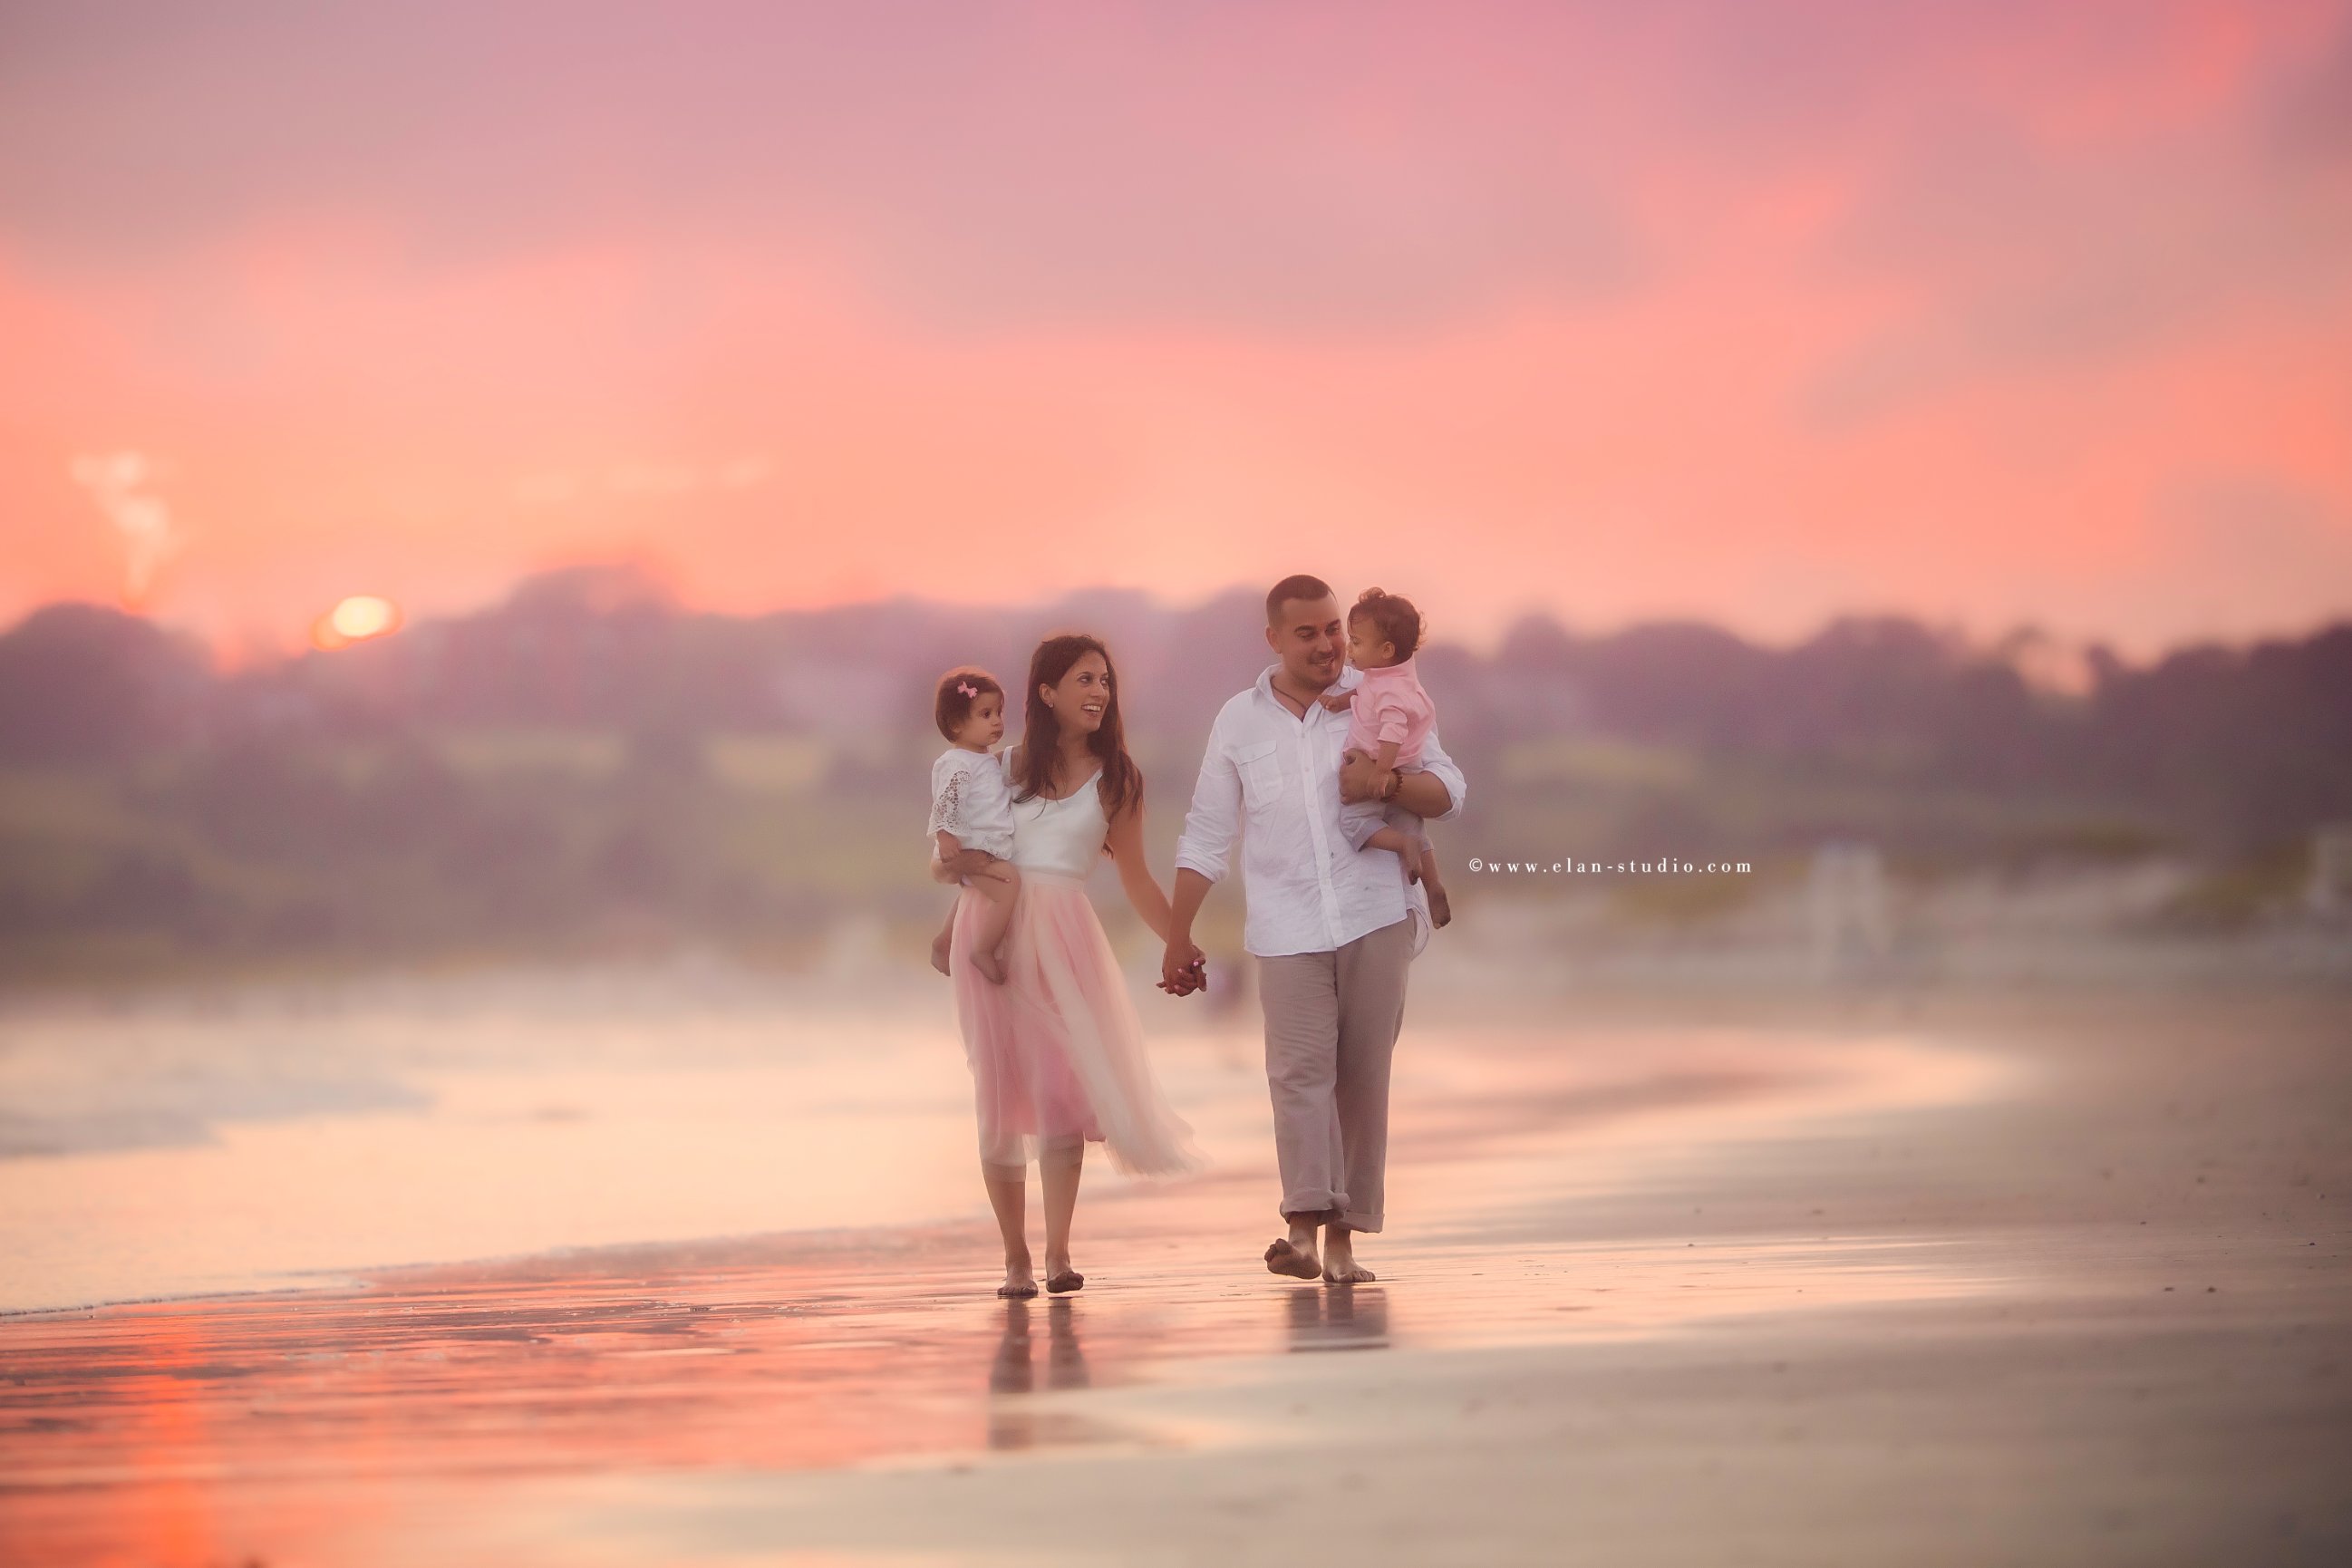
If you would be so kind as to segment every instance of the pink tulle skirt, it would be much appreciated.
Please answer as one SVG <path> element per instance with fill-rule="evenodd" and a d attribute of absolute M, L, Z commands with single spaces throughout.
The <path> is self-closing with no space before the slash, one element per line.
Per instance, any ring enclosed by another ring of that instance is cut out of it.
<path fill-rule="evenodd" d="M 1173 1175 L 1199 1166 L 1188 1126 L 1166 1105 L 1150 1068 L 1139 1022 L 1111 948 L 1080 879 L 1042 871 L 1024 873 L 1005 944 L 1006 984 L 993 984 L 970 964 L 969 953 L 986 906 L 979 893 L 966 889 L 960 899 L 950 936 L 950 968 L 974 1088 L 982 1161 L 1000 1167 L 1024 1166 L 1045 1146 L 1101 1141 L 1120 1170 L 1141 1175 Z"/>

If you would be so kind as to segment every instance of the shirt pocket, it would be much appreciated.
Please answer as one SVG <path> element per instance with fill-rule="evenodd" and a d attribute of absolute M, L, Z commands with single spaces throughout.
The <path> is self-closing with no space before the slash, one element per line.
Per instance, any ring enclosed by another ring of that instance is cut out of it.
<path fill-rule="evenodd" d="M 1286 783 L 1277 752 L 1279 742 L 1270 741 L 1236 749 L 1233 755 L 1246 805 L 1253 815 L 1262 812 L 1282 797 Z"/>

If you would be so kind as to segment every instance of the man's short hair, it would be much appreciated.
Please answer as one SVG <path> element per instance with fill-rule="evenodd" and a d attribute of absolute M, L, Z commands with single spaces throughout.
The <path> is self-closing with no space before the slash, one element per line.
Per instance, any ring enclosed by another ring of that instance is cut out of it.
<path fill-rule="evenodd" d="M 1266 615 L 1268 626 L 1278 625 L 1282 604 L 1295 600 L 1310 602 L 1336 596 L 1329 585 L 1315 576 L 1302 574 L 1285 577 L 1268 591 L 1266 598 Z"/>

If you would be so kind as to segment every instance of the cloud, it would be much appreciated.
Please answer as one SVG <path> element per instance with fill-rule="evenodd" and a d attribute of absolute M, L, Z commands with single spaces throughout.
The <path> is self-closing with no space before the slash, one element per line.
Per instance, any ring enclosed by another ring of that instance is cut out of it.
<path fill-rule="evenodd" d="M 55 458 L 111 428 L 162 432 L 189 463 L 172 500 L 205 524 L 201 559 L 170 574 L 172 608 L 284 621 L 365 583 L 429 614 L 544 563 L 656 552 L 691 601 L 749 609 L 900 587 L 980 600 L 1114 580 L 1188 595 L 1290 569 L 1301 538 L 1345 535 L 1349 560 L 1417 562 L 1419 598 L 1461 623 L 1537 601 L 1590 621 L 1662 613 L 1717 616 L 1776 636 L 1847 605 L 2005 619 L 2074 603 L 2154 536 L 2167 489 L 2205 471 L 2259 476 L 2346 511 L 2341 433 L 2352 227 L 2339 163 L 2314 154 L 2340 119 L 2347 5 L 2095 0 L 2074 5 L 1717 0 L 1622 4 L 906 5 L 302 7 L 230 0 L 126 26 L 101 7 L 16 8 L 0 28 L 0 330 L 23 369 L 0 394 L 0 507 L 29 536 L 13 592 L 84 591 L 112 570 Z M 2114 603 L 2147 636 L 2189 607 L 2147 590 Z"/>
<path fill-rule="evenodd" d="M 481 6 L 425 0 L 399 9 L 211 6 L 203 24 L 135 32 L 98 16 L 50 14 L 25 26 L 0 69 L 0 181 L 15 244 L 78 265 L 177 254 L 287 220 L 387 228 L 418 266 L 471 265 L 511 252 L 660 236 L 825 258 L 933 324 L 977 331 L 1145 318 L 1286 331 L 1414 329 L 1508 297 L 1606 298 L 1642 276 L 1645 254 L 1623 192 L 1625 128 L 1602 112 L 1600 25 L 1566 11 L 1499 13 L 1488 29 L 1415 8 L 993 8 L 963 5 L 644 8 L 583 3 L 542 24 L 486 25 Z"/>
<path fill-rule="evenodd" d="M 1531 301 L 1592 309 L 1664 282 L 1706 247 L 1733 246 L 1754 192 L 1852 175 L 1883 179 L 1832 258 L 1929 275 L 2048 246 L 2080 254 L 2095 222 L 2123 243 L 2171 247 L 2200 224 L 2234 226 L 2231 192 L 2286 194 L 2299 160 L 2240 128 L 2248 112 L 2340 128 L 2347 26 L 2305 6 L 2185 0 L 2053 7 L 1689 0 L 1622 5 L 975 5 L 962 3 L 642 7 L 589 0 L 554 11 L 433 0 L 395 7 L 300 7 L 237 0 L 138 30 L 101 9 L 58 7 L 19 21 L 0 59 L 0 188 L 9 243 L 78 264 L 140 263 L 276 225 L 342 225 L 392 234 L 413 267 L 473 267 L 532 250 L 719 243 L 848 273 L 934 330 L 981 333 L 1159 322 L 1266 333 L 1421 332 Z M 2182 164 L 2231 152 L 2219 185 Z"/>
<path fill-rule="evenodd" d="M 2276 148 L 2286 156 L 2340 166 L 2352 156 L 2352 16 L 2337 16 L 2332 39 L 2286 73 L 2269 118 Z"/>
<path fill-rule="evenodd" d="M 156 463 L 141 451 L 125 449 L 109 453 L 77 455 L 68 467 L 73 480 L 86 491 L 118 534 L 125 553 L 122 601 L 134 608 L 147 603 L 161 566 L 180 550 L 181 542 L 167 504 L 152 488 L 158 472 Z"/>
<path fill-rule="evenodd" d="M 2182 482 L 2162 499 L 2150 562 L 2132 574 L 2143 594 L 2173 607 L 2182 624 L 2211 636 L 2235 636 L 2318 623 L 2343 615 L 2348 607 L 2342 585 L 2352 582 L 2352 512 L 2327 499 L 2261 474 L 2214 474 Z"/>
<path fill-rule="evenodd" d="M 764 456 L 750 455 L 710 465 L 628 462 L 593 472 L 568 469 L 540 470 L 516 477 L 509 489 L 510 498 L 519 504 L 532 507 L 562 505 L 572 501 L 613 497 L 678 498 L 701 493 L 747 490 L 765 483 L 772 472 L 772 463 Z"/>

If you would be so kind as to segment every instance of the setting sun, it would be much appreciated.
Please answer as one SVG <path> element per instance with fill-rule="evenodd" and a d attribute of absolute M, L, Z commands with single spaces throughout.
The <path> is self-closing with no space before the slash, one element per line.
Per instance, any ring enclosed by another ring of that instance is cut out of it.
<path fill-rule="evenodd" d="M 313 644 L 323 649 L 331 649 L 388 634 L 398 629 L 403 621 L 399 608 L 392 600 L 375 595 L 354 595 L 346 597 L 314 625 L 312 636 Z"/>

